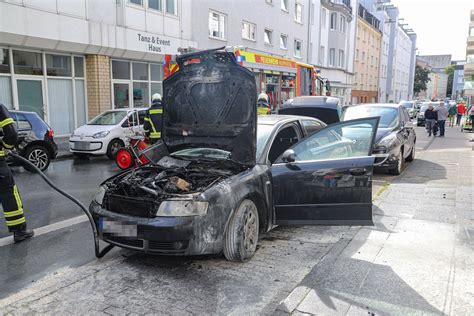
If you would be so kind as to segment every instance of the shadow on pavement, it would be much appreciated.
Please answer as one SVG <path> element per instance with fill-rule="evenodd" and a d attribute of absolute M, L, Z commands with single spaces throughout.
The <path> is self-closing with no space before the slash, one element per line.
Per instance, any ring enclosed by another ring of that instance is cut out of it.
<path fill-rule="evenodd" d="M 416 159 L 403 171 L 403 177 L 398 177 L 392 182 L 397 183 L 407 183 L 420 184 L 425 183 L 430 181 L 447 179 L 447 172 L 445 167 L 439 164 L 435 163 L 431 161 L 420 159 Z M 429 173 L 426 171 L 429 170 Z"/>

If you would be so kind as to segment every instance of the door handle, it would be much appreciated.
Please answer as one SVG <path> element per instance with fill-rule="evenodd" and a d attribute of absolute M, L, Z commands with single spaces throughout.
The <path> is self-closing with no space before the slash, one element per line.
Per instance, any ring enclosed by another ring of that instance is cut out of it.
<path fill-rule="evenodd" d="M 355 176 L 360 175 L 364 175 L 367 171 L 367 169 L 365 168 L 352 168 L 350 169 L 349 170 L 350 174 Z"/>

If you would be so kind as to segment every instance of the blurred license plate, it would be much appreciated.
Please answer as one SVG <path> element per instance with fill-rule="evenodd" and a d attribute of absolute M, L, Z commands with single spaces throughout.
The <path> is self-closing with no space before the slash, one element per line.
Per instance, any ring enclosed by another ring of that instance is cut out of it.
<path fill-rule="evenodd" d="M 101 218 L 99 220 L 99 230 L 104 233 L 115 236 L 126 237 L 137 237 L 137 225 L 133 223 L 129 223 Z"/>

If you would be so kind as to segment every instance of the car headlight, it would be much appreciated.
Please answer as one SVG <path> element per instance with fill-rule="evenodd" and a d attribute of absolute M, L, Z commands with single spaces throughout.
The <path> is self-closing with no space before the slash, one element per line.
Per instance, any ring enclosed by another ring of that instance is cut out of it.
<path fill-rule="evenodd" d="M 111 131 L 104 131 L 96 133 L 91 137 L 96 138 L 103 138 L 107 136 L 110 132 Z"/>
<path fill-rule="evenodd" d="M 156 216 L 172 217 L 177 216 L 194 216 L 203 215 L 207 214 L 208 206 L 208 202 L 201 201 L 185 200 L 166 200 L 161 203 L 156 213 Z"/>
<path fill-rule="evenodd" d="M 380 146 L 390 147 L 392 143 L 396 140 L 397 137 L 396 134 L 390 134 L 380 139 L 382 140 L 378 142 L 377 145 Z"/>
<path fill-rule="evenodd" d="M 107 188 L 104 186 L 100 186 L 95 195 L 93 199 L 93 201 L 94 201 L 100 205 L 102 205 L 105 196 L 106 190 Z"/>

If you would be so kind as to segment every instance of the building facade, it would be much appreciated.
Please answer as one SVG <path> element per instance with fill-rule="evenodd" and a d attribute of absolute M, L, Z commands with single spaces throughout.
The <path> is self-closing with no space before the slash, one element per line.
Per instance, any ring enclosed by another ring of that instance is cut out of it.
<path fill-rule="evenodd" d="M 456 100 L 460 98 L 464 95 L 464 66 L 466 63 L 466 61 L 453 61 L 452 63 L 454 66 L 453 84 L 452 89 L 452 99 Z"/>
<path fill-rule="evenodd" d="M 381 51 L 382 32 L 379 29 L 380 25 L 380 21 L 366 9 L 363 5 L 359 4 L 358 10 L 355 55 L 354 67 L 355 73 L 354 87 L 352 91 L 352 104 L 367 103 L 374 103 L 378 102 L 379 79 L 379 70 Z"/>
<path fill-rule="evenodd" d="M 430 80 L 427 84 L 427 89 L 425 95 L 425 97 L 431 100 L 435 99 L 439 99 L 443 100 L 446 98 L 447 94 L 448 79 L 448 75 L 443 72 L 438 72 L 432 71 L 429 75 Z"/>
<path fill-rule="evenodd" d="M 177 54 L 179 48 L 196 47 L 196 43 L 191 40 L 191 29 L 190 18 L 186 15 L 191 11 L 189 2 L 182 0 L 101 0 L 49 1 L 14 0 L 0 3 L 0 98 L 9 108 L 36 112 L 52 126 L 57 135 L 67 135 L 91 118 L 107 109 L 147 106 L 153 93 L 162 91 L 164 54 Z"/>
<path fill-rule="evenodd" d="M 351 96 L 354 83 L 354 60 L 357 4 L 357 0 L 313 0 L 311 4 L 310 43 L 310 54 L 308 62 L 317 66 L 331 82 L 331 94 L 341 100 L 341 104 L 347 105 L 351 103 Z"/>
<path fill-rule="evenodd" d="M 464 96 L 469 99 L 471 105 L 474 103 L 474 10 L 471 10 L 470 15 L 469 33 L 468 33 L 466 53 L 466 63 L 464 66 Z"/>

